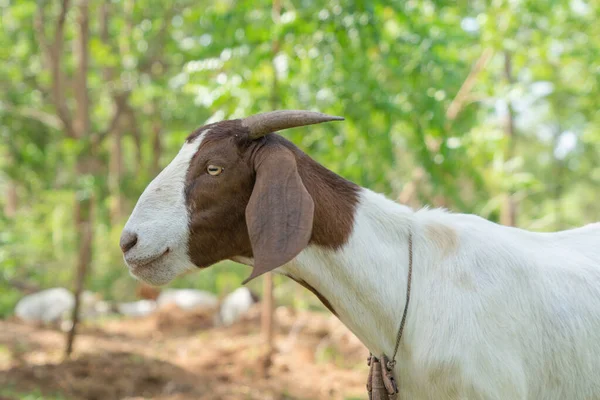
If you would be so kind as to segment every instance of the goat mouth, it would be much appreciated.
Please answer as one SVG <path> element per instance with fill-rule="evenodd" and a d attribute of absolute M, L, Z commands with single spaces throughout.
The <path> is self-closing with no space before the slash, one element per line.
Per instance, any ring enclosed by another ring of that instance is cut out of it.
<path fill-rule="evenodd" d="M 170 252 L 170 248 L 167 248 L 165 251 L 155 256 L 145 259 L 140 262 L 132 262 L 128 263 L 128 264 L 132 270 L 138 270 L 150 266 L 157 261 L 168 254 Z"/>

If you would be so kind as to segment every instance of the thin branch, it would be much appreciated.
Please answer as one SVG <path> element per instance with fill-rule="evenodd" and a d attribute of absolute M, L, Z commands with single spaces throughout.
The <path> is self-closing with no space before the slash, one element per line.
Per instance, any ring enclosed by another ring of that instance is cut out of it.
<path fill-rule="evenodd" d="M 75 133 L 78 138 L 82 138 L 90 134 L 89 93 L 88 94 L 87 76 L 89 61 L 89 12 L 87 0 L 81 0 L 79 6 L 78 24 L 79 30 L 75 46 L 77 65 L 75 72 L 74 87 L 74 92 L 76 103 Z"/>
<path fill-rule="evenodd" d="M 14 279 L 9 279 L 5 282 L 9 285 L 26 294 L 29 294 L 34 293 L 42 289 L 37 285 L 38 284 L 28 282 L 24 280 Z"/>
<path fill-rule="evenodd" d="M 54 46 L 62 48 L 64 36 L 64 29 L 66 18 L 67 13 L 70 6 L 70 0 L 63 0 L 61 6 L 60 14 L 57 20 L 57 24 L 55 34 L 54 42 Z"/>
<path fill-rule="evenodd" d="M 73 129 L 72 119 L 65 99 L 64 90 L 66 83 L 66 79 L 61 69 L 64 41 L 64 26 L 70 3 L 69 0 L 63 0 L 59 16 L 57 20 L 53 43 L 49 43 L 45 33 L 45 27 L 47 23 L 47 17 L 45 12 L 46 0 L 38 0 L 38 10 L 34 22 L 34 26 L 40 47 L 50 67 L 52 74 L 51 93 L 56 113 L 62 122 L 64 129 L 68 137 L 74 137 L 75 133 Z"/>
<path fill-rule="evenodd" d="M 513 109 L 509 97 L 506 101 L 507 107 L 507 111 L 504 126 L 504 131 L 507 141 L 507 148 L 505 152 L 505 169 L 506 167 L 506 163 L 514 157 L 516 142 L 516 135 Z M 513 190 L 508 190 L 505 196 L 505 201 L 502 208 L 500 218 L 502 224 L 509 226 L 516 226 L 517 220 L 517 204 Z M 504 77 L 509 88 L 514 84 L 514 81 L 512 73 L 512 58 L 510 53 L 507 50 L 504 54 Z"/>
<path fill-rule="evenodd" d="M 484 50 L 484 51 L 478 60 L 473 66 L 470 72 L 448 108 L 446 114 L 447 119 L 451 120 L 451 121 L 455 119 L 462 109 L 466 101 L 471 90 L 474 85 L 479 74 L 485 67 L 493 54 L 493 50 L 489 48 Z"/>
<path fill-rule="evenodd" d="M 124 32 L 123 39 L 120 44 L 120 48 L 121 56 L 125 56 L 131 53 L 130 42 L 132 38 L 133 28 L 133 16 L 134 0 L 127 0 L 123 3 L 125 18 L 125 27 Z"/>
<path fill-rule="evenodd" d="M 115 88 L 113 88 L 111 96 L 112 96 L 114 107 L 113 115 L 110 122 L 105 130 L 97 134 L 94 141 L 95 145 L 100 145 L 117 127 L 121 117 L 124 113 L 127 104 L 129 93 L 121 93 Z M 103 44 L 115 51 L 117 51 L 116 47 L 111 43 L 110 39 L 109 30 L 110 11 L 109 6 L 111 5 L 107 2 L 101 6 L 100 21 L 100 34 Z M 112 84 L 115 79 L 115 68 L 106 65 L 103 70 L 104 79 Z"/>
<path fill-rule="evenodd" d="M 45 13 L 46 1 L 44 0 L 38 0 L 37 5 L 37 12 L 34 18 L 34 28 L 36 37 L 39 44 L 45 56 L 49 56 L 51 54 L 50 45 L 46 37 L 44 29 L 46 17 Z"/>
<path fill-rule="evenodd" d="M 57 20 L 54 41 L 52 45 L 51 54 L 53 78 L 53 94 L 56 104 L 57 112 L 63 123 L 69 136 L 76 136 L 72 126 L 72 120 L 67 105 L 65 97 L 64 90 L 66 83 L 66 79 L 64 73 L 61 69 L 64 43 L 64 29 L 66 17 L 70 4 L 70 0 L 63 0 L 61 4 L 60 14 Z"/>
<path fill-rule="evenodd" d="M 154 99 L 153 104 L 153 108 L 157 114 L 152 121 L 152 149 L 151 172 L 156 175 L 160 170 L 159 168 L 162 149 L 161 135 L 162 129 L 162 121 L 160 117 L 160 113 L 158 113 L 157 101 L 158 100 Z M 139 132 L 137 127 L 137 123 L 134 119 L 132 121 L 133 126 L 135 126 L 134 130 L 135 134 L 139 136 Z M 138 165 L 141 165 L 141 152 L 138 147 L 137 156 L 138 154 Z M 139 146 L 138 142 L 138 138 L 135 143 Z"/>
<path fill-rule="evenodd" d="M 138 168 L 142 168 L 142 138 L 136 114 L 133 108 L 129 106 L 127 108 L 127 113 L 129 117 L 131 131 L 134 139 L 136 152 L 135 154 L 136 164 Z M 160 138 L 155 138 L 153 145 L 153 149 L 156 150 L 158 149 L 158 157 L 160 157 Z M 153 108 L 156 114 L 155 116 L 160 122 L 160 113 L 154 104 Z M 153 134 L 156 135 L 160 133 L 155 131 Z M 158 148 L 156 145 L 156 140 L 158 140 Z M 155 100 L 153 103 L 156 104 Z"/>
<path fill-rule="evenodd" d="M 96 144 L 100 144 L 106 139 L 109 134 L 115 130 L 119 122 L 121 117 L 125 112 L 128 107 L 127 102 L 129 94 L 125 92 L 125 94 L 116 95 L 113 97 L 114 101 L 114 111 L 113 116 L 107 128 L 103 131 L 98 134 L 95 141 Z"/>
<path fill-rule="evenodd" d="M 506 127 L 506 133 L 510 138 L 514 138 L 515 134 L 514 119 L 513 113 L 512 106 L 509 99 L 507 99 L 507 104 Z M 510 53 L 506 52 L 504 59 L 504 75 L 508 85 L 514 84 L 512 73 L 512 58 Z M 511 154 L 515 144 L 511 141 Z"/>
<path fill-rule="evenodd" d="M 64 125 L 61 119 L 56 116 L 37 109 L 32 108 L 28 107 L 15 107 L 11 105 L 4 103 L 0 103 L 0 107 L 8 111 L 17 115 L 35 120 L 44 124 L 54 129 L 60 130 L 64 129 Z"/>
<path fill-rule="evenodd" d="M 110 10 L 109 9 L 110 4 L 108 1 L 101 5 L 100 20 L 101 29 L 100 36 L 104 45 L 108 47 L 113 51 L 116 51 L 115 46 L 113 46 L 110 40 L 109 29 Z M 113 67 L 105 66 L 103 69 L 104 80 L 111 81 L 114 79 L 115 72 Z"/>

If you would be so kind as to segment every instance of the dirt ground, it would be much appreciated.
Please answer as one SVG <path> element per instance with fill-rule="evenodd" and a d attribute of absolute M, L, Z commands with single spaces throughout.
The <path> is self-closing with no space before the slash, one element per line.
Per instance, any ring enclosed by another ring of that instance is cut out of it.
<path fill-rule="evenodd" d="M 367 350 L 334 316 L 311 312 L 294 312 L 286 308 L 276 309 L 275 354 L 270 365 L 266 365 L 266 348 L 259 334 L 259 309 L 254 307 L 243 320 L 229 327 L 214 327 L 211 313 L 200 311 L 188 312 L 172 307 L 148 317 L 132 319 L 110 319 L 83 326 L 77 339 L 75 353 L 71 359 L 63 361 L 64 334 L 58 329 L 30 326 L 15 320 L 0 321 L 0 400 L 25 398 L 106 400 L 115 399 L 165 399 L 173 400 L 196 399 L 226 400 L 233 399 L 279 400 L 288 399 L 366 399 L 365 385 L 367 374 L 366 360 Z M 39 397 L 27 397 L 21 394 L 39 392 Z"/>

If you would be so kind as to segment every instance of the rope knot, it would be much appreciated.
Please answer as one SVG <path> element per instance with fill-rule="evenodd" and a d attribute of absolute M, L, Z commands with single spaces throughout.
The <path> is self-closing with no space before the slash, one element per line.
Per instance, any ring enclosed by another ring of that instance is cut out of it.
<path fill-rule="evenodd" d="M 387 367 L 389 371 L 393 370 L 396 364 L 396 360 L 391 360 L 387 362 Z"/>

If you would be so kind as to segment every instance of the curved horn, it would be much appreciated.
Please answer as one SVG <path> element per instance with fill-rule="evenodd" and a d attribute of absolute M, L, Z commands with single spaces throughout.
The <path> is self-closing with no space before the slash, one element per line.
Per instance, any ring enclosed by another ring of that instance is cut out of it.
<path fill-rule="evenodd" d="M 242 125 L 250 130 L 250 139 L 256 139 L 267 134 L 277 131 L 290 128 L 315 124 L 331 121 L 345 120 L 343 117 L 333 116 L 317 112 L 298 110 L 280 110 L 258 114 L 248 117 L 242 120 Z"/>

